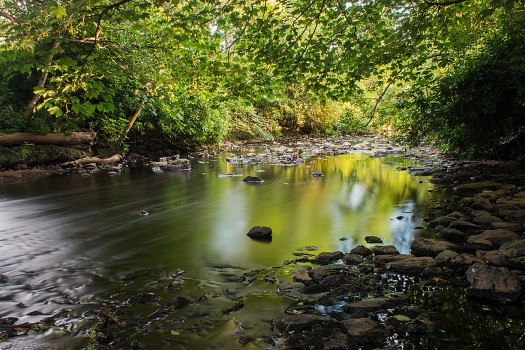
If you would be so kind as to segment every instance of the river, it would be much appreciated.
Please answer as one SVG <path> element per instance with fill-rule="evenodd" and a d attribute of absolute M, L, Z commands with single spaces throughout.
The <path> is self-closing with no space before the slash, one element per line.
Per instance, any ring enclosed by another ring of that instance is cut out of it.
<path fill-rule="evenodd" d="M 301 254 L 340 250 L 344 252 L 363 242 L 366 235 L 377 235 L 387 244 L 394 244 L 401 253 L 408 253 L 411 240 L 422 230 L 417 228 L 435 202 L 442 198 L 442 192 L 423 179 L 395 169 L 417 165 L 415 161 L 397 156 L 374 158 L 366 151 L 336 156 L 315 157 L 295 166 L 263 164 L 238 168 L 223 160 L 232 154 L 223 153 L 213 157 L 192 160 L 192 170 L 164 173 L 141 166 L 128 166 L 121 175 L 113 175 L 100 171 L 88 176 L 79 174 L 54 176 L 33 181 L 0 186 L 0 283 L 1 317 L 18 317 L 20 322 L 35 322 L 60 311 L 64 316 L 51 331 L 12 338 L 0 345 L 6 348 L 81 348 L 90 344 L 90 326 L 84 313 L 97 306 L 126 301 L 130 296 L 143 292 L 157 293 L 163 300 L 181 294 L 196 297 L 217 295 L 228 288 L 235 289 L 229 279 L 252 269 L 278 265 Z M 172 317 L 170 329 L 134 331 L 130 337 L 146 348 L 199 348 L 228 348 L 238 343 L 230 340 L 236 329 L 258 329 L 255 323 L 264 313 L 270 318 L 282 311 L 283 306 L 272 306 L 284 301 L 277 294 L 265 293 L 252 290 L 252 307 L 243 309 L 244 317 L 205 316 L 194 310 L 196 320 L 191 328 L 189 322 Z M 245 234 L 253 225 L 268 225 L 274 230 L 272 243 L 251 240 Z M 265 182 L 258 184 L 245 184 L 240 177 L 222 177 L 218 175 L 232 172 L 260 176 Z M 216 297 L 209 309 L 221 309 L 240 296 L 240 289 L 234 298 Z M 170 293 L 174 276 L 183 274 L 185 279 Z M 147 306 L 137 306 L 136 313 L 148 314 Z M 325 177 L 313 178 L 311 173 L 318 169 Z"/>

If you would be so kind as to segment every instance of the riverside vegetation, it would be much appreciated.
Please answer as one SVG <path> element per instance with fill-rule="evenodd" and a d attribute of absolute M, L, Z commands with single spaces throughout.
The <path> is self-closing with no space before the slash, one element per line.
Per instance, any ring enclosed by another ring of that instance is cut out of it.
<path fill-rule="evenodd" d="M 2 318 L 2 335 L 8 339 L 51 331 L 67 334 L 80 326 L 86 335 L 80 343 L 89 348 L 140 348 L 146 344 L 179 348 L 211 346 L 207 341 L 209 329 L 217 333 L 214 342 L 219 347 L 309 349 L 342 349 L 361 348 L 518 349 L 523 346 L 523 308 L 522 293 L 525 280 L 523 225 L 525 175 L 518 162 L 482 161 L 465 161 L 444 157 L 429 157 L 433 153 L 408 154 L 402 149 L 379 139 L 341 138 L 324 139 L 301 138 L 285 143 L 232 143 L 222 149 L 231 153 L 222 160 L 232 166 L 232 171 L 218 176 L 243 178 L 242 173 L 263 162 L 283 166 L 299 166 L 313 158 L 342 155 L 352 152 L 366 152 L 368 157 L 379 158 L 396 156 L 416 159 L 424 165 L 396 168 L 437 186 L 454 191 L 434 207 L 434 214 L 420 222 L 423 233 L 410 244 L 410 254 L 401 254 L 394 245 L 383 245 L 380 237 L 366 236 L 364 242 L 345 251 L 315 252 L 319 247 L 307 246 L 294 251 L 295 258 L 276 266 L 262 267 L 252 270 L 234 266 L 211 264 L 223 283 L 200 281 L 180 270 L 161 268 L 130 272 L 115 282 L 120 286 L 109 295 L 81 302 L 87 307 L 78 326 L 69 325 L 72 309 L 61 309 L 35 323 L 19 323 L 15 317 Z M 172 157 L 149 163 L 151 167 L 167 173 L 189 171 L 192 161 Z M 254 319 L 243 312 L 262 306 L 254 300 L 263 297 L 280 306 L 277 312 L 263 311 Z M 70 171 L 90 174 L 98 170 L 96 162 L 73 165 Z M 118 174 L 122 169 L 115 158 L 106 170 Z M 192 154 L 195 160 L 210 157 L 213 152 L 203 151 Z M 321 172 L 312 170 L 311 175 L 325 182 Z M 248 233 L 253 237 L 261 229 L 255 228 Z M 396 166 L 395 161 L 382 166 Z M 261 186 L 259 182 L 245 186 Z"/>
<path fill-rule="evenodd" d="M 216 321 L 244 347 L 311 348 L 523 348 L 522 286 L 524 282 L 523 181 L 525 106 L 525 9 L 523 0 L 348 2 L 327 0 L 223 1 L 177 1 L 93 0 L 68 2 L 3 0 L 0 4 L 0 167 L 7 182 L 41 173 L 90 174 L 103 170 L 118 176 L 131 163 L 145 161 L 156 171 L 187 171 L 195 159 L 209 157 L 226 144 L 243 155 L 229 160 L 240 168 L 266 161 L 298 165 L 310 156 L 340 154 L 372 147 L 370 142 L 341 136 L 365 132 L 383 133 L 402 147 L 433 146 L 447 154 L 424 166 L 407 169 L 415 176 L 428 176 L 435 186 L 454 187 L 454 193 L 439 206 L 440 213 L 420 224 L 430 230 L 412 242 L 410 254 L 400 254 L 394 246 L 371 243 L 342 252 L 297 252 L 298 258 L 278 266 L 249 271 L 226 268 L 225 275 L 232 284 L 224 308 L 211 319 L 197 316 L 207 307 L 220 305 L 211 295 L 177 295 L 182 287 L 202 283 L 181 271 L 151 270 L 130 274 L 121 279 L 122 292 L 92 302 L 96 305 L 84 314 L 88 348 L 138 348 L 144 338 L 161 338 L 170 345 L 198 344 L 198 339 L 186 339 Z M 250 290 L 268 294 L 283 305 L 284 315 L 254 322 L 251 335 L 242 336 L 233 316 L 250 303 Z M 1 339 L 56 330 L 69 332 L 66 308 L 35 322 L 21 322 L 15 317 L 1 318 Z M 324 134 L 328 141 L 300 141 L 303 145 L 283 145 L 266 153 L 246 152 L 242 143 L 224 141 L 258 138 L 259 146 L 306 134 Z M 126 284 L 144 282 L 144 294 L 126 295 Z M 407 152 L 393 144 L 375 156 Z M 452 156 L 490 158 L 498 161 L 461 161 Z M 87 136 L 86 142 L 73 141 L 76 134 Z"/>

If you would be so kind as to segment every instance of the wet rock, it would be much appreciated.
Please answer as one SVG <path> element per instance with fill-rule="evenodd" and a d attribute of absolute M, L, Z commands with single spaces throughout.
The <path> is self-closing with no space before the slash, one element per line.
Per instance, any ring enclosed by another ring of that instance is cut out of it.
<path fill-rule="evenodd" d="M 431 257 L 409 257 L 411 258 L 404 259 L 390 263 L 390 269 L 395 272 L 408 274 L 421 273 L 425 268 L 430 267 L 436 265 L 435 260 Z"/>
<path fill-rule="evenodd" d="M 272 236 L 272 230 L 270 227 L 264 226 L 255 226 L 251 228 L 247 234 L 250 238 L 256 239 L 271 240 Z"/>
<path fill-rule="evenodd" d="M 317 255 L 315 259 L 316 263 L 324 265 L 325 264 L 329 264 L 333 262 L 343 258 L 343 253 L 339 251 L 335 251 L 337 252 L 323 252 Z"/>
<path fill-rule="evenodd" d="M 311 173 L 311 176 L 313 177 L 320 178 L 318 177 L 322 177 L 325 175 L 321 172 L 319 171 L 315 171 Z"/>
<path fill-rule="evenodd" d="M 523 233 L 523 225 L 518 223 L 513 223 L 507 222 L 501 221 L 503 222 L 492 222 L 491 224 L 491 228 L 496 229 L 504 229 L 512 231 L 519 233 Z"/>
<path fill-rule="evenodd" d="M 470 237 L 465 244 L 465 249 L 470 250 L 490 250 L 494 249 L 494 247 L 493 243 L 486 239 L 482 237 L 477 237 L 480 235 L 475 235 L 477 236 Z"/>
<path fill-rule="evenodd" d="M 455 271 L 451 269 L 446 267 L 432 266 L 427 266 L 422 272 L 422 276 L 426 278 L 441 277 L 450 277 L 454 275 Z"/>
<path fill-rule="evenodd" d="M 302 292 L 305 294 L 316 294 L 328 292 L 331 290 L 331 287 L 327 285 L 321 284 L 313 284 L 305 287 Z"/>
<path fill-rule="evenodd" d="M 450 268 L 454 269 L 460 273 L 464 273 L 469 267 L 475 264 L 481 264 L 485 265 L 485 262 L 481 259 L 473 255 L 464 253 L 456 256 L 452 258 L 449 264 Z"/>
<path fill-rule="evenodd" d="M 234 312 L 238 311 L 244 308 L 245 306 L 245 304 L 241 302 L 237 302 L 239 303 L 236 303 L 230 307 L 226 308 L 227 309 L 222 310 L 222 314 L 227 315 Z"/>
<path fill-rule="evenodd" d="M 128 304 L 140 304 L 157 302 L 161 298 L 151 293 L 143 293 L 145 294 L 141 294 L 130 297 L 127 301 Z"/>
<path fill-rule="evenodd" d="M 504 186 L 500 183 L 492 181 L 483 181 L 481 182 L 476 182 L 467 184 L 459 185 L 453 189 L 460 195 L 465 196 L 471 196 L 483 191 L 484 190 L 497 190 Z"/>
<path fill-rule="evenodd" d="M 262 178 L 255 176 L 247 176 L 241 181 L 248 183 L 262 183 L 264 180 Z"/>
<path fill-rule="evenodd" d="M 446 240 L 464 240 L 467 236 L 467 234 L 463 232 L 456 229 L 449 228 L 445 228 L 437 233 L 437 236 Z"/>
<path fill-rule="evenodd" d="M 277 322 L 276 324 L 277 330 L 289 332 L 294 331 L 309 330 L 315 326 L 330 327 L 340 327 L 340 323 L 328 317 L 313 315 L 302 314 L 300 315 L 295 315 L 287 317 Z"/>
<path fill-rule="evenodd" d="M 329 339 L 324 340 L 324 345 L 323 350 L 335 350 L 350 349 L 355 347 L 354 342 L 352 338 L 345 334 L 340 332 L 334 334 L 329 337 Z"/>
<path fill-rule="evenodd" d="M 378 255 L 374 257 L 374 264 L 379 267 L 383 267 L 392 262 L 403 260 L 409 258 L 414 257 L 413 255 L 407 254 L 390 254 L 386 255 Z"/>
<path fill-rule="evenodd" d="M 178 309 L 180 309 L 191 303 L 192 302 L 188 299 L 183 297 L 177 297 L 172 299 L 165 305 L 156 310 L 156 311 L 148 316 L 148 318 L 157 319 L 167 316 L 170 313 Z"/>
<path fill-rule="evenodd" d="M 378 237 L 374 236 L 365 236 L 364 238 L 367 243 L 372 244 L 379 243 L 383 243 L 382 239 Z"/>
<path fill-rule="evenodd" d="M 192 169 L 191 168 L 191 164 L 189 160 L 187 159 L 176 159 L 172 160 L 169 160 L 167 164 L 167 165 L 161 167 L 162 170 L 167 171 L 188 170 Z"/>
<path fill-rule="evenodd" d="M 350 270 L 351 266 L 339 264 L 336 265 L 328 265 L 315 268 L 308 272 L 310 276 L 315 283 L 319 283 L 327 277 L 334 276 L 338 277 L 342 276 L 347 275 L 349 270 Z"/>
<path fill-rule="evenodd" d="M 370 298 L 364 299 L 360 301 L 352 302 L 346 304 L 342 306 L 343 310 L 348 313 L 352 313 L 358 311 L 374 312 L 387 309 L 404 303 L 409 299 L 403 295 L 392 294 L 394 295 L 384 297 Z"/>
<path fill-rule="evenodd" d="M 306 270 L 299 270 L 294 274 L 293 279 L 295 282 L 299 282 L 304 284 L 307 285 L 314 283 L 314 282 Z"/>
<path fill-rule="evenodd" d="M 371 248 L 372 252 L 376 255 L 388 255 L 399 254 L 399 251 L 392 245 L 386 245 L 384 246 L 375 246 Z"/>
<path fill-rule="evenodd" d="M 432 220 L 428 223 L 431 228 L 434 228 L 441 225 L 442 226 L 446 227 L 447 226 L 454 221 L 458 220 L 457 219 L 452 217 L 444 216 L 442 216 Z"/>
<path fill-rule="evenodd" d="M 525 210 L 521 209 L 516 210 L 500 211 L 499 210 L 499 215 L 504 218 L 505 221 L 514 223 L 525 224 Z"/>
<path fill-rule="evenodd" d="M 499 249 L 499 252 L 504 256 L 508 258 L 513 258 L 523 256 L 525 256 L 525 239 L 520 239 L 515 241 L 503 243 Z"/>
<path fill-rule="evenodd" d="M 306 285 L 309 285 L 313 283 L 313 281 L 311 277 L 309 276 L 308 271 L 304 270 L 298 270 L 294 275 L 293 280 L 296 282 L 302 283 Z"/>
<path fill-rule="evenodd" d="M 464 214 L 458 211 L 455 211 L 451 213 L 446 216 L 452 218 L 466 220 L 467 218 L 468 217 Z"/>
<path fill-rule="evenodd" d="M 496 247 L 500 246 L 504 243 L 517 240 L 520 236 L 518 234 L 509 230 L 500 229 L 496 230 L 487 230 L 480 234 L 469 237 L 466 247 L 472 241 L 481 241 L 485 240 L 490 242 Z M 480 249 L 483 250 L 488 250 L 486 249 Z"/>
<path fill-rule="evenodd" d="M 491 228 L 493 223 L 501 222 L 505 222 L 503 220 L 485 211 L 480 211 L 475 214 L 475 216 L 472 221 L 475 224 L 485 228 Z"/>
<path fill-rule="evenodd" d="M 374 335 L 379 328 L 379 324 L 375 321 L 368 318 L 357 318 L 353 319 L 349 319 L 343 323 L 344 328 L 349 336 L 354 337 L 364 337 Z"/>
<path fill-rule="evenodd" d="M 460 205 L 467 206 L 475 210 L 491 211 L 492 210 L 494 206 L 492 204 L 489 199 L 482 197 L 476 196 L 474 197 L 470 197 L 462 199 L 459 203 Z"/>
<path fill-rule="evenodd" d="M 488 251 L 482 251 L 480 250 L 476 252 L 476 256 L 481 259 L 486 263 L 491 266 L 502 267 L 504 267 L 508 265 L 508 261 L 507 260 L 500 252 L 496 250 Z"/>
<path fill-rule="evenodd" d="M 456 220 L 449 224 L 448 228 L 453 229 L 454 229 L 469 233 L 470 232 L 482 230 L 480 226 L 469 222 L 464 220 Z"/>
<path fill-rule="evenodd" d="M 401 167 L 397 167 L 396 170 L 399 171 L 405 171 L 408 169 L 405 167 L 399 166 Z"/>
<path fill-rule="evenodd" d="M 351 250 L 350 253 L 354 254 L 358 254 L 366 257 L 367 256 L 371 255 L 373 253 L 372 250 L 362 245 L 358 245 Z"/>
<path fill-rule="evenodd" d="M 498 301 L 503 301 L 508 300 L 515 301 L 522 295 L 522 288 L 516 277 L 507 269 L 503 267 L 492 267 L 480 264 L 475 264 L 466 272 L 466 277 L 470 284 L 467 293 L 469 296 Z"/>
<path fill-rule="evenodd" d="M 363 256 L 358 254 L 346 253 L 343 257 L 343 262 L 348 265 L 358 265 L 362 263 L 363 261 Z"/>
<path fill-rule="evenodd" d="M 433 239 L 421 238 L 417 238 L 412 242 L 411 247 L 411 253 L 416 256 L 425 256 L 436 257 L 440 253 L 446 250 L 459 251 L 459 247 L 449 242 L 444 241 L 440 241 Z"/>
<path fill-rule="evenodd" d="M 305 286 L 306 285 L 300 282 L 291 282 L 287 281 L 279 285 L 278 288 L 279 291 L 290 291 L 304 288 Z"/>

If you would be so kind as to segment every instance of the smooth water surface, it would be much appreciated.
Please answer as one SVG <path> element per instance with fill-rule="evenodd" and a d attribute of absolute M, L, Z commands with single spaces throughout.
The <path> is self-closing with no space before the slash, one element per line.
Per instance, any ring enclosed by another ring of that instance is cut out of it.
<path fill-rule="evenodd" d="M 35 321 L 43 316 L 27 316 L 32 310 L 48 314 L 58 309 L 73 305 L 113 293 L 120 285 L 123 276 L 142 269 L 161 267 L 172 272 L 183 270 L 189 278 L 212 283 L 219 279 L 216 267 L 227 266 L 250 268 L 279 265 L 304 246 L 318 246 L 318 252 L 338 250 L 346 252 L 358 244 L 364 244 L 364 237 L 371 234 L 381 237 L 386 244 L 393 244 L 403 253 L 407 253 L 421 218 L 425 216 L 434 195 L 425 179 L 411 176 L 405 171 L 397 171 L 395 167 L 415 165 L 413 161 L 397 157 L 373 158 L 367 153 L 353 153 L 340 156 L 308 159 L 305 164 L 287 166 L 266 164 L 237 168 L 223 160 L 227 155 L 192 162 L 192 170 L 168 173 L 154 172 L 148 168 L 127 168 L 122 175 L 111 176 L 102 171 L 89 176 L 81 175 L 55 176 L 34 181 L 0 186 L 0 272 L 3 276 L 0 291 L 1 317 L 11 316 L 20 317 L 21 321 Z M 272 243 L 253 241 L 244 234 L 254 225 L 270 226 L 273 230 Z M 243 177 L 221 177 L 217 175 L 232 172 L 258 176 L 265 180 L 260 184 L 248 184 L 241 181 Z M 326 175 L 315 179 L 310 175 L 317 169 Z M 46 343 L 47 334 L 31 340 Z M 144 286 L 136 286 L 137 291 L 144 290 Z"/>

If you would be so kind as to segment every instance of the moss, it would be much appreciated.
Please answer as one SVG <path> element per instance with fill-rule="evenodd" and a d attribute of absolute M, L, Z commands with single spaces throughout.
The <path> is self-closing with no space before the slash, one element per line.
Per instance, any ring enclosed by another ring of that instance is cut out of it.
<path fill-rule="evenodd" d="M 43 145 L 25 144 L 25 145 L 9 148 L 0 146 L 0 167 L 4 168 L 11 167 L 17 164 L 25 164 L 29 165 L 64 162 L 73 159 L 79 158 L 85 155 L 85 153 L 79 149 L 69 148 L 51 145 Z"/>

